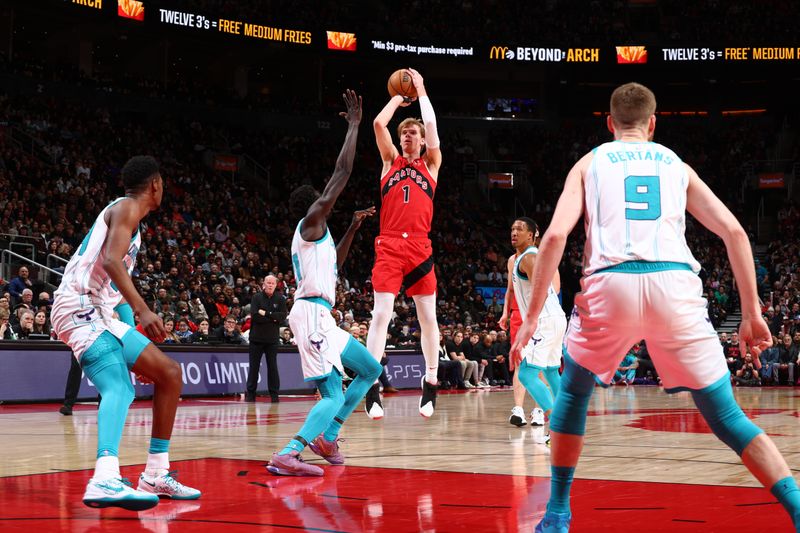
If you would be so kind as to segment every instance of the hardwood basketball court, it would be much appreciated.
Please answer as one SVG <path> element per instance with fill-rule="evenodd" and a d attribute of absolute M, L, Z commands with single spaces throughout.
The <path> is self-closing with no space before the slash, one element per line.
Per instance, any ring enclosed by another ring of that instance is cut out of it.
<path fill-rule="evenodd" d="M 187 399 L 180 404 L 170 451 L 173 469 L 180 470 L 180 480 L 203 491 L 202 499 L 193 502 L 163 501 L 152 510 L 136 513 L 115 509 L 96 510 L 84 506 L 80 499 L 95 462 L 96 405 L 76 406 L 73 417 L 63 417 L 55 404 L 0 405 L 0 445 L 4 453 L 0 473 L 0 531 L 207 531 L 386 531 L 391 532 L 530 531 L 543 513 L 549 493 L 549 448 L 534 441 L 543 429 L 514 427 L 507 423 L 512 399 L 510 389 L 440 395 L 435 416 L 427 421 L 418 415 L 416 391 L 385 396 L 387 416 L 378 422 L 366 418 L 362 407 L 349 419 L 342 432 L 346 467 L 332 467 L 306 449 L 303 458 L 326 469 L 324 478 L 273 477 L 262 465 L 297 431 L 314 400 L 287 398 L 274 406 L 260 398 L 256 405 L 229 399 Z M 574 531 L 793 531 L 788 516 L 767 490 L 760 489 L 733 452 L 712 436 L 687 394 L 667 395 L 657 387 L 637 386 L 595 390 L 587 424 L 587 444 L 576 473 L 572 501 Z M 792 388 L 739 389 L 734 391 L 745 412 L 772 436 L 794 472 L 799 468 L 797 395 Z M 149 440 L 151 414 L 149 402 L 134 402 L 119 451 L 123 475 L 134 481 L 141 472 Z"/>

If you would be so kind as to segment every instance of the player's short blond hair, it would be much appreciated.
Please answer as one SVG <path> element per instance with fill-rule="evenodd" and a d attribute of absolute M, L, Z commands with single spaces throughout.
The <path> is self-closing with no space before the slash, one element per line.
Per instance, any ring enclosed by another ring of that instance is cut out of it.
<path fill-rule="evenodd" d="M 635 82 L 631 82 L 620 86 L 612 93 L 610 101 L 610 113 L 614 123 L 620 126 L 635 126 L 647 123 L 650 117 L 655 113 L 656 107 L 656 99 L 654 93 L 648 88 Z"/>
<path fill-rule="evenodd" d="M 423 122 L 419 119 L 409 117 L 405 119 L 399 124 L 397 129 L 398 137 L 402 136 L 402 130 L 410 125 L 415 125 L 419 128 L 420 132 L 422 138 L 425 138 L 425 128 Z"/>

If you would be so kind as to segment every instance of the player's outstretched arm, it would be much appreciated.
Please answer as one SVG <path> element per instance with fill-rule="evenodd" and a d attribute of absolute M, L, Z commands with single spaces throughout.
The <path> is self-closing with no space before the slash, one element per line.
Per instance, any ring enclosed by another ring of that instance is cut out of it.
<path fill-rule="evenodd" d="M 166 331 L 160 318 L 148 308 L 145 302 L 136 289 L 122 259 L 128 252 L 131 240 L 131 235 L 137 230 L 140 219 L 138 214 L 132 207 L 130 201 L 122 201 L 110 209 L 108 223 L 108 232 L 103 246 L 105 258 L 102 266 L 128 303 L 139 316 L 142 327 L 151 339 L 160 340 L 166 336 Z"/>
<path fill-rule="evenodd" d="M 772 338 L 767 325 L 761 315 L 755 277 L 754 262 L 748 236 L 733 214 L 699 177 L 690 166 L 686 165 L 689 181 L 687 189 L 687 211 L 691 214 L 703 225 L 722 239 L 725 244 L 731 266 L 740 295 L 742 318 L 740 329 L 740 339 L 753 351 L 753 355 L 757 358 L 759 353 L 771 345 Z"/>
<path fill-rule="evenodd" d="M 391 134 L 388 129 L 388 125 L 392 118 L 398 107 L 410 105 L 411 100 L 399 95 L 394 95 L 372 122 L 375 133 L 376 143 L 380 153 L 384 168 L 381 174 L 381 178 L 399 155 L 398 149 L 393 145 Z"/>
<path fill-rule="evenodd" d="M 348 89 L 343 96 L 347 111 L 339 114 L 348 121 L 348 130 L 341 150 L 336 162 L 335 169 L 322 194 L 310 207 L 303 222 L 302 235 L 303 239 L 310 241 L 319 239 L 324 235 L 326 227 L 326 221 L 335 203 L 348 181 L 352 171 L 357 140 L 358 130 L 362 115 L 362 99 L 353 91 Z"/>
<path fill-rule="evenodd" d="M 442 159 L 440 141 L 438 135 L 436 117 L 429 97 L 428 97 L 423 78 L 419 72 L 412 68 L 407 69 L 411 75 L 412 83 L 417 91 L 422 119 L 425 129 L 425 145 L 426 149 L 425 158 L 426 164 L 434 180 L 438 177 L 438 171 L 441 165 Z"/>
<path fill-rule="evenodd" d="M 339 269 L 341 269 L 349 252 L 350 247 L 355 234 L 360 227 L 364 219 L 374 215 L 376 211 L 375 207 L 373 206 L 363 210 L 357 210 L 354 214 L 350 225 L 345 234 L 340 240 L 336 248 L 337 252 L 337 265 Z"/>
<path fill-rule="evenodd" d="M 582 215 L 584 202 L 583 176 L 593 154 L 587 154 L 573 166 L 566 179 L 564 188 L 555 209 L 552 220 L 542 239 L 534 268 L 532 280 L 533 286 L 528 311 L 520 328 L 511 351 L 510 361 L 517 365 L 521 359 L 521 351 L 535 331 L 539 314 L 547 296 L 548 289 L 560 262 L 568 236 Z"/>

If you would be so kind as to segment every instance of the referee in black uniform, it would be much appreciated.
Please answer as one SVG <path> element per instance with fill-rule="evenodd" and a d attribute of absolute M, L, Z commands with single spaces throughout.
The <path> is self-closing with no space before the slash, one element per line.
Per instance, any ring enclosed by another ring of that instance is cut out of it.
<path fill-rule="evenodd" d="M 249 338 L 250 345 L 249 352 L 250 363 L 247 382 L 246 401 L 251 402 L 255 401 L 259 370 L 262 354 L 266 354 L 266 359 L 268 375 L 268 388 L 272 403 L 279 402 L 280 380 L 277 363 L 277 347 L 280 343 L 279 330 L 287 315 L 286 300 L 284 296 L 276 291 L 277 281 L 276 277 L 268 274 L 263 281 L 263 292 L 255 294 L 251 301 L 251 326 Z"/>

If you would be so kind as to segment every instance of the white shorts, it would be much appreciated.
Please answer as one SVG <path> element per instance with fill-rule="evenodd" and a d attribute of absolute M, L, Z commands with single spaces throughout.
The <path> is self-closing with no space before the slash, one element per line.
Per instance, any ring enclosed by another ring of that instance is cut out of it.
<path fill-rule="evenodd" d="M 567 322 L 564 316 L 541 317 L 538 322 L 536 331 L 528 343 L 523 349 L 522 353 L 526 360 L 529 364 L 540 368 L 561 367 L 562 347 L 565 333 L 567 326 Z"/>
<path fill-rule="evenodd" d="M 582 280 L 582 291 L 576 295 L 566 339 L 566 351 L 576 363 L 597 375 L 603 383 L 610 383 L 619 364 L 634 343 L 644 339 L 649 353 L 667 392 L 702 389 L 716 382 L 728 373 L 721 345 L 708 316 L 706 299 L 702 297 L 702 281 L 690 270 L 665 270 L 645 273 L 604 272 L 592 274 Z"/>
<path fill-rule="evenodd" d="M 70 347 L 75 357 L 79 360 L 85 352 L 104 331 L 108 331 L 115 337 L 120 340 L 133 328 L 125 323 L 113 318 L 113 309 L 101 304 L 95 304 L 89 296 L 58 294 L 55 299 L 51 314 L 51 323 L 59 339 Z"/>
<path fill-rule="evenodd" d="M 334 367 L 344 376 L 344 370 L 340 356 L 352 337 L 349 333 L 337 327 L 329 309 L 325 306 L 308 300 L 297 299 L 294 303 L 288 318 L 290 328 L 296 340 L 301 359 L 302 370 L 305 381 L 323 378 L 329 375 Z"/>

